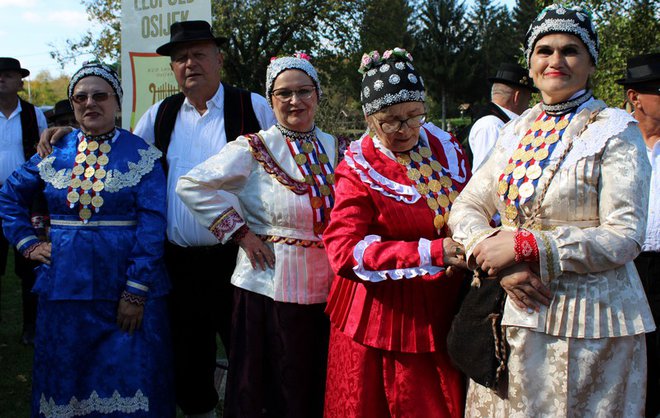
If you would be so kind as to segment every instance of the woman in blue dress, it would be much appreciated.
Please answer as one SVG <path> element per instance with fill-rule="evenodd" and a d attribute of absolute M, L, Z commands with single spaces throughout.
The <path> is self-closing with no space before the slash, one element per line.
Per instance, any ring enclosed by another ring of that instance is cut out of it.
<path fill-rule="evenodd" d="M 72 78 L 67 92 L 81 129 L 75 130 L 55 145 L 52 154 L 43 159 L 36 154 L 9 178 L 0 192 L 0 214 L 6 236 L 27 259 L 41 261 L 34 290 L 39 299 L 32 393 L 32 417 L 174 417 L 175 411 L 170 361 L 170 341 L 165 297 L 170 287 L 162 262 L 166 218 L 165 179 L 158 150 L 130 132 L 114 127 L 122 93 L 117 74 L 108 65 L 86 63 Z M 37 193 L 44 193 L 51 221 L 49 241 L 39 240 L 30 221 L 29 210 L 32 198 Z"/>

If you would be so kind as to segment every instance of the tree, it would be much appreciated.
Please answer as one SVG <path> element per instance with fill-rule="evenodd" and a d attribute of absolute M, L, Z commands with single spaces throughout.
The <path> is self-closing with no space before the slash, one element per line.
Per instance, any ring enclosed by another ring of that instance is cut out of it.
<path fill-rule="evenodd" d="M 41 71 L 33 79 L 29 81 L 29 93 L 28 90 L 28 80 L 24 81 L 24 90 L 18 94 L 24 99 L 28 100 L 36 106 L 50 105 L 54 105 L 57 101 L 62 100 L 67 98 L 67 89 L 69 81 L 69 77 L 64 74 L 54 77 L 47 71 Z"/>
<path fill-rule="evenodd" d="M 516 0 L 516 4 L 513 9 L 512 13 L 513 17 L 514 38 L 513 45 L 518 47 L 518 49 L 522 51 L 526 33 L 529 27 L 540 11 L 542 9 L 535 3 L 539 3 L 532 0 Z"/>
<path fill-rule="evenodd" d="M 516 41 L 511 17 L 505 6 L 493 5 L 491 0 L 477 0 L 468 17 L 470 29 L 469 36 L 473 50 L 469 61 L 474 63 L 474 78 L 468 81 L 470 87 L 464 91 L 459 99 L 469 102 L 489 100 L 490 85 L 486 78 L 494 75 L 501 63 L 517 61 L 519 52 L 518 48 L 512 48 Z"/>
<path fill-rule="evenodd" d="M 352 28 L 356 27 L 359 15 L 354 11 L 360 9 L 361 0 L 297 0 L 226 0 L 213 2 L 213 13 L 215 17 L 214 29 L 219 33 L 228 35 L 229 41 L 226 52 L 225 69 L 225 77 L 229 82 L 254 91 L 264 92 L 264 76 L 271 57 L 298 51 L 306 51 L 320 57 L 333 51 L 348 49 L 348 45 L 357 43 L 355 32 Z"/>
<path fill-rule="evenodd" d="M 432 98 L 440 101 L 442 125 L 446 127 L 447 107 L 447 102 L 450 97 L 456 97 L 465 89 L 466 81 L 473 77 L 475 69 L 468 63 L 469 54 L 474 46 L 467 44 L 469 26 L 465 18 L 465 8 L 464 3 L 457 4 L 457 0 L 425 0 L 420 4 L 419 25 L 416 32 L 417 46 L 415 50 L 415 54 L 417 65 L 424 77 L 427 94 Z"/>
<path fill-rule="evenodd" d="M 66 63 L 74 61 L 81 55 L 92 54 L 101 61 L 108 62 L 119 62 L 120 50 L 120 34 L 121 0 L 80 0 L 85 6 L 89 21 L 96 22 L 102 31 L 96 36 L 89 30 L 78 39 L 69 39 L 65 41 L 65 47 L 59 48 L 51 43 L 49 45 L 52 49 L 50 53 L 51 57 L 57 60 L 63 68 Z"/>
<path fill-rule="evenodd" d="M 593 80 L 595 96 L 606 102 L 610 106 L 621 106 L 624 100 L 623 89 L 614 81 L 622 77 L 626 66 L 626 60 L 631 56 L 658 51 L 660 43 L 660 2 L 656 0 L 621 0 L 616 2 L 601 0 L 589 0 L 587 6 L 592 10 L 595 23 L 597 27 L 600 43 L 599 62 Z"/>

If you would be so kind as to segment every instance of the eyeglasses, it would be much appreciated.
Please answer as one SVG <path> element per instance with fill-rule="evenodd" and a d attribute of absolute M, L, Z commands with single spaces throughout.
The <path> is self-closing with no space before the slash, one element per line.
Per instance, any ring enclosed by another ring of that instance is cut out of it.
<path fill-rule="evenodd" d="M 279 100 L 285 102 L 292 100 L 294 95 L 298 97 L 298 99 L 305 100 L 310 99 L 315 92 L 315 88 L 312 86 L 308 87 L 304 87 L 297 90 L 283 89 L 278 89 L 273 91 L 272 94 L 274 96 Z"/>
<path fill-rule="evenodd" d="M 384 133 L 393 133 L 398 131 L 402 128 L 404 124 L 410 128 L 416 128 L 420 127 L 425 123 L 426 119 L 426 114 L 422 114 L 411 117 L 407 119 L 391 121 L 381 121 L 374 117 L 378 122 L 379 125 Z"/>
<path fill-rule="evenodd" d="M 72 101 L 77 104 L 82 104 L 87 102 L 90 97 L 95 102 L 103 102 L 107 100 L 111 96 L 115 96 L 115 93 L 103 92 L 97 92 L 90 95 L 85 93 L 74 94 L 71 98 Z"/>

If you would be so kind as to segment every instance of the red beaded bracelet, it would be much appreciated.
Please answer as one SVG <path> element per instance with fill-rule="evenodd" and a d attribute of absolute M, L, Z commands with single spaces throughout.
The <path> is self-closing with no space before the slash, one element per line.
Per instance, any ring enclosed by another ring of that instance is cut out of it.
<path fill-rule="evenodd" d="M 516 231 L 514 239 L 515 263 L 524 262 L 538 262 L 539 258 L 539 252 L 536 240 L 532 233 L 524 229 L 520 229 Z"/>

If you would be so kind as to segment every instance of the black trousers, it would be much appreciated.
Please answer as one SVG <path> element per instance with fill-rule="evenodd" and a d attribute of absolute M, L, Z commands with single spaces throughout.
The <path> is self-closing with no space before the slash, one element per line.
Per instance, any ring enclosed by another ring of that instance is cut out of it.
<path fill-rule="evenodd" d="M 265 296 L 235 287 L 231 352 L 224 412 L 224 418 L 322 418 L 329 337 L 329 318 L 324 314 L 325 304 L 304 305 L 293 303 L 276 302 Z"/>
<path fill-rule="evenodd" d="M 26 259 L 16 250 L 14 250 L 14 271 L 21 281 L 22 315 L 23 322 L 22 327 L 23 331 L 29 330 L 34 331 L 36 323 L 37 301 L 37 296 L 31 291 L 35 283 L 36 276 L 33 270 L 40 264 Z M 4 275 L 6 271 L 7 262 L 9 250 L 9 243 L 5 237 L 0 221 L 0 275 Z"/>
<path fill-rule="evenodd" d="M 219 399 L 214 384 L 217 350 L 216 335 L 219 335 L 229 356 L 232 301 L 233 288 L 230 281 L 235 265 L 238 247 L 231 244 L 206 247 L 181 247 L 167 242 L 165 250 L 165 262 L 173 285 L 170 297 L 171 324 L 173 341 L 175 380 L 177 403 L 185 414 L 197 414 L 207 412 L 214 409 Z"/>
<path fill-rule="evenodd" d="M 656 326 L 660 326 L 660 252 L 642 252 L 635 260 L 635 264 L 639 273 L 648 300 L 650 305 Z M 654 418 L 660 414 L 660 332 L 658 330 L 646 334 L 648 369 L 647 397 L 646 406 L 646 417 Z"/>

